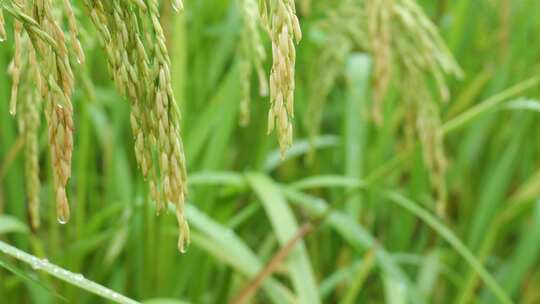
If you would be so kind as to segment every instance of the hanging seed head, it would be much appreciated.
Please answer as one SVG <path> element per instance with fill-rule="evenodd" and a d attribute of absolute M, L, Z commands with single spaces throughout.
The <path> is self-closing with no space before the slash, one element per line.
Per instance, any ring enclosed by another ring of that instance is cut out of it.
<path fill-rule="evenodd" d="M 398 84 L 400 95 L 408 107 L 414 110 L 416 126 L 408 129 L 416 129 L 422 145 L 424 161 L 430 172 L 431 181 L 437 196 L 437 209 L 443 214 L 447 193 L 445 181 L 446 165 L 440 119 L 436 100 L 447 101 L 450 95 L 445 79 L 445 75 L 452 75 L 458 78 L 462 76 L 462 71 L 451 54 L 438 32 L 436 27 L 425 14 L 420 6 L 413 0 L 383 0 L 381 1 L 366 1 L 366 8 L 368 19 L 368 30 L 370 45 L 369 49 L 374 59 L 374 95 L 375 99 L 374 116 L 376 121 L 381 121 L 380 108 L 388 87 L 392 72 L 391 67 L 396 65 L 400 70 L 401 78 Z M 431 80 L 435 82 L 436 91 L 433 95 L 431 91 Z"/>
<path fill-rule="evenodd" d="M 393 0 L 384 0 L 380 1 L 366 1 L 366 10 L 368 22 L 367 26 L 369 38 L 371 42 L 371 52 L 373 55 L 374 66 L 373 89 L 374 100 L 373 115 L 374 121 L 381 126 L 382 122 L 382 104 L 387 92 L 391 77 L 392 71 L 391 21 L 393 9 Z"/>
<path fill-rule="evenodd" d="M 31 46 L 29 40 L 24 38 L 21 33 L 17 39 L 21 40 L 16 45 L 19 49 L 23 49 L 28 52 L 28 56 L 21 56 L 17 59 L 15 54 L 13 61 L 20 60 L 17 64 L 20 73 L 15 75 L 12 71 L 12 77 L 20 77 L 20 83 L 17 87 L 17 90 L 12 90 L 12 100 L 19 100 L 20 111 L 17 117 L 19 131 L 24 141 L 24 164 L 25 182 L 28 205 L 28 210 L 31 226 L 33 230 L 38 229 L 40 224 L 39 211 L 39 206 L 40 202 L 39 197 L 40 188 L 39 171 L 39 158 L 38 135 L 40 120 L 40 106 L 41 102 L 39 94 L 40 91 L 35 88 L 40 86 L 40 76 L 34 50 Z"/>
<path fill-rule="evenodd" d="M 176 214 L 179 227 L 179 250 L 184 252 L 189 239 L 189 229 L 184 216 L 184 198 L 186 194 L 186 172 L 184 152 L 181 142 L 179 125 L 180 117 L 173 94 L 170 71 L 170 61 L 166 46 L 164 33 L 160 23 L 159 7 L 157 0 L 141 1 L 133 1 L 129 4 L 118 1 L 95 1 L 85 0 L 92 21 L 97 29 L 106 52 L 110 72 L 116 85 L 129 101 L 132 108 L 130 119 L 135 143 L 134 149 L 137 162 L 148 184 L 151 197 L 155 201 L 157 213 L 165 208 L 167 202 L 173 203 L 176 208 Z M 182 9 L 182 1 L 175 0 L 172 4 L 176 10 Z M 153 160 L 153 155 L 157 155 L 157 161 Z"/>
<path fill-rule="evenodd" d="M 241 90 L 240 113 L 240 125 L 245 126 L 249 124 L 250 116 L 251 90 L 251 77 L 254 69 L 257 74 L 259 82 L 259 94 L 265 97 L 268 93 L 268 86 L 266 77 L 263 68 L 263 63 L 266 57 L 266 53 L 263 45 L 258 26 L 261 21 L 258 13 L 256 0 L 236 0 L 241 14 L 243 24 L 240 36 L 240 45 L 238 49 L 240 60 L 240 76 Z"/>
<path fill-rule="evenodd" d="M 17 0 L 2 4 L 14 17 L 15 54 L 10 67 L 10 71 L 13 81 L 11 107 L 11 113 L 15 113 L 17 100 L 19 99 L 19 88 L 21 81 L 21 74 L 30 75 L 31 73 L 23 70 L 22 54 L 30 54 L 30 66 L 27 70 L 35 69 L 36 78 L 34 84 L 38 88 L 45 103 L 45 115 L 47 120 L 56 196 L 57 200 L 57 209 L 59 221 L 66 223 L 69 219 L 69 207 L 66 194 L 66 186 L 71 172 L 71 157 L 73 146 L 72 134 L 73 130 L 72 116 L 73 112 L 70 99 L 73 91 L 74 80 L 63 32 L 57 21 L 58 14 L 53 13 L 53 9 L 50 0 L 42 0 L 31 2 Z M 29 187 L 30 211 L 33 227 L 38 226 L 37 203 L 37 190 L 39 182 L 37 174 L 30 171 L 37 171 L 37 160 L 28 159 L 27 174 L 32 181 Z M 31 127 L 31 119 L 38 121 L 33 114 L 29 119 L 26 115 L 19 120 L 23 130 L 26 134 L 28 149 L 37 150 L 35 145 L 36 127 Z M 22 44 L 23 28 L 31 43 Z M 24 107 L 33 110 L 37 106 L 23 100 Z"/>
<path fill-rule="evenodd" d="M 80 64 L 84 63 L 85 59 L 84 53 L 80 42 L 78 38 L 78 30 L 74 13 L 70 0 L 63 0 L 64 8 L 66 16 L 68 21 L 70 37 L 72 46 L 76 57 L 77 62 Z"/>
<path fill-rule="evenodd" d="M 271 106 L 269 112 L 268 133 L 272 132 L 275 126 L 277 128 L 278 140 L 280 147 L 281 156 L 284 157 L 286 151 L 292 144 L 293 127 L 292 120 L 294 117 L 294 92 L 296 52 L 294 42 L 298 43 L 301 39 L 301 32 L 299 23 L 296 14 L 294 1 L 290 0 L 280 1 L 264 0 L 261 9 L 261 16 L 264 24 L 270 36 L 272 43 L 272 53 L 273 61 L 270 76 L 270 94 Z"/>

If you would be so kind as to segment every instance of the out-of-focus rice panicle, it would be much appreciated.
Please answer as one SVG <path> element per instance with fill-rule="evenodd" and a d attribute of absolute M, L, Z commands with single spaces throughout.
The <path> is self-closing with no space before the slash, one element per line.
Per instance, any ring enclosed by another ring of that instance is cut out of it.
<path fill-rule="evenodd" d="M 240 10 L 243 24 L 240 36 L 240 45 L 238 50 L 240 58 L 240 76 L 241 90 L 240 113 L 240 125 L 245 126 L 249 124 L 250 116 L 251 90 L 251 76 L 254 69 L 256 71 L 259 82 L 259 94 L 262 96 L 268 96 L 268 88 L 267 79 L 263 70 L 263 63 L 266 58 L 266 54 L 259 31 L 259 27 L 260 19 L 257 4 L 254 0 L 237 0 L 237 4 Z"/>
<path fill-rule="evenodd" d="M 17 119 L 19 130 L 24 141 L 24 160 L 25 182 L 28 204 L 28 212 L 32 229 L 35 230 L 39 228 L 40 224 L 39 209 L 40 203 L 39 194 L 40 190 L 38 133 L 40 124 L 40 110 L 41 106 L 40 90 L 36 90 L 36 84 L 39 88 L 41 81 L 41 76 L 39 73 L 35 52 L 31 46 L 28 39 L 24 39 L 21 32 L 20 38 L 19 47 L 29 55 L 22 57 L 18 67 L 20 70 L 20 88 L 12 95 L 12 99 L 19 100 L 20 113 L 17 115 Z"/>
<path fill-rule="evenodd" d="M 443 216 L 446 208 L 447 192 L 445 179 L 447 163 L 444 151 L 444 142 L 441 129 L 440 116 L 436 100 L 447 101 L 450 97 L 449 90 L 445 79 L 446 75 L 451 75 L 461 79 L 463 73 L 438 32 L 435 26 L 415 1 L 411 0 L 395 0 L 392 10 L 392 48 L 394 52 L 394 60 L 400 67 L 402 71 L 402 78 L 406 80 L 401 88 L 405 102 L 416 109 L 416 129 L 422 144 L 424 160 L 430 172 L 431 180 L 437 196 L 437 212 Z M 430 79 L 433 79 L 436 85 L 436 94 L 431 94 Z"/>
<path fill-rule="evenodd" d="M 18 93 L 19 86 L 21 75 L 22 54 L 23 52 L 22 47 L 22 43 L 23 25 L 21 21 L 15 19 L 14 24 L 14 55 L 9 67 L 9 73 L 11 74 L 12 84 L 10 106 L 10 114 L 15 116 L 16 112 L 16 108 Z M 21 6 L 20 1 L 16 1 L 17 4 Z"/>
<path fill-rule="evenodd" d="M 374 63 L 373 92 L 374 101 L 373 116 L 376 123 L 382 124 L 382 116 L 381 112 L 382 103 L 385 97 L 390 82 L 392 70 L 391 22 L 392 14 L 393 0 L 383 0 L 379 1 L 366 1 L 365 5 L 368 22 L 367 25 L 371 51 Z"/>

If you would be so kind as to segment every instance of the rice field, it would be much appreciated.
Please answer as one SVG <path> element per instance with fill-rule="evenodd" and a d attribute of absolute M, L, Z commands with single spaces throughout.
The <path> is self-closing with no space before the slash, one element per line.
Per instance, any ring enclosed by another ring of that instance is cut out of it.
<path fill-rule="evenodd" d="M 371 0 L 162 0 L 0 0 L 0 89 L 0 303 L 136 303 L 159 304 L 212 303 L 343 303 L 540 303 L 540 151 L 536 130 L 540 128 L 540 3 L 532 0 Z"/>

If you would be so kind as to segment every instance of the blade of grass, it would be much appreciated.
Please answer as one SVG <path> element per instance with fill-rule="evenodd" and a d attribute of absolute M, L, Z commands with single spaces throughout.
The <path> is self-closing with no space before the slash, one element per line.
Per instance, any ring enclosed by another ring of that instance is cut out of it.
<path fill-rule="evenodd" d="M 241 239 L 228 228 L 223 226 L 209 218 L 190 203 L 186 205 L 186 215 L 191 225 L 199 232 L 200 236 L 195 235 L 193 241 L 198 246 L 204 249 L 218 259 L 223 261 L 230 265 L 235 269 L 249 278 L 253 278 L 263 266 L 257 257 Z M 292 295 L 289 290 L 274 279 L 270 279 L 264 283 L 264 287 L 271 299 L 276 303 L 287 303 L 291 302 Z M 174 205 L 169 204 L 169 209 L 174 213 Z"/>
<path fill-rule="evenodd" d="M 343 161 L 344 175 L 360 179 L 364 176 L 363 162 L 365 158 L 366 145 L 368 133 L 367 110 L 367 94 L 370 83 L 369 78 L 371 67 L 371 62 L 368 56 L 364 54 L 354 54 L 347 60 L 346 69 L 347 91 L 346 104 L 344 108 L 343 135 L 344 163 Z M 358 194 L 347 202 L 345 207 L 349 214 L 356 218 L 360 214 L 361 202 L 361 194 Z"/>
<path fill-rule="evenodd" d="M 351 304 L 355 303 L 355 300 L 360 292 L 362 287 L 373 268 L 376 248 L 369 251 L 365 256 L 363 261 L 358 270 L 355 278 L 351 285 L 347 291 L 343 299 L 340 303 L 343 304 Z"/>
<path fill-rule="evenodd" d="M 96 294 L 102 298 L 110 300 L 117 303 L 126 304 L 134 304 L 140 303 L 127 297 L 101 285 L 85 278 L 80 274 L 73 273 L 49 262 L 45 259 L 40 259 L 32 255 L 18 249 L 0 240 L 0 252 L 6 255 L 14 258 L 29 265 L 34 269 L 43 271 L 54 277 L 92 293 Z"/>
<path fill-rule="evenodd" d="M 388 251 L 387 251 L 380 245 L 372 234 L 359 224 L 347 214 L 338 210 L 334 210 L 328 216 L 327 222 L 335 231 L 359 253 L 362 254 L 373 247 L 377 246 L 376 259 L 378 265 L 385 274 L 393 277 L 406 287 L 409 298 L 412 303 L 423 303 L 425 302 L 419 294 L 407 275 L 394 260 Z M 308 195 L 292 187 L 284 187 L 283 191 L 290 202 L 301 206 L 309 212 L 314 217 L 318 217 L 326 214 L 330 209 L 329 205 L 322 199 Z"/>
<path fill-rule="evenodd" d="M 22 222 L 20 221 L 15 217 L 7 215 L 4 215 L 0 214 L 0 236 L 1 234 L 12 233 L 28 233 L 29 231 L 28 227 Z"/>
<path fill-rule="evenodd" d="M 237 294 L 231 301 L 232 304 L 242 304 L 250 300 L 252 296 L 256 293 L 265 280 L 275 272 L 277 267 L 279 267 L 299 242 L 308 234 L 313 230 L 313 226 L 309 223 L 305 223 L 298 231 L 270 260 L 262 270 L 258 273 L 256 277 L 251 280 L 248 285 Z"/>
<path fill-rule="evenodd" d="M 502 92 L 493 96 L 451 119 L 443 124 L 442 131 L 444 134 L 453 132 L 470 121 L 487 112 L 495 110 L 499 104 L 517 95 L 526 90 L 534 87 L 540 84 L 540 76 L 535 76 L 517 84 L 510 88 L 505 90 Z"/>
<path fill-rule="evenodd" d="M 285 156 L 281 158 L 279 149 L 274 150 L 268 154 L 265 162 L 264 169 L 266 172 L 270 172 L 274 170 L 279 166 L 289 160 L 300 156 L 309 153 L 311 149 L 321 149 L 335 147 L 340 144 L 339 138 L 335 136 L 331 135 L 324 135 L 316 138 L 312 143 L 307 139 L 295 140 L 292 146 L 286 151 Z"/>
<path fill-rule="evenodd" d="M 66 303 L 69 301 L 61 295 L 56 292 L 51 288 L 41 281 L 27 274 L 22 270 L 18 269 L 13 265 L 0 256 L 0 266 L 11 272 L 24 280 L 24 281 L 36 286 L 37 286 L 48 293 L 56 297 Z"/>
<path fill-rule="evenodd" d="M 283 194 L 280 189 L 271 179 L 264 175 L 256 173 L 247 173 L 246 178 L 248 182 L 261 201 L 268 216 L 278 239 L 283 247 L 290 239 L 294 237 L 298 227 L 292 211 L 289 207 Z M 287 265 L 295 290 L 298 295 L 300 303 L 313 304 L 320 303 L 320 299 L 317 291 L 317 287 L 313 272 L 309 261 L 304 243 L 300 242 L 291 253 L 287 261 Z"/>
<path fill-rule="evenodd" d="M 408 211 L 410 212 L 430 226 L 433 229 L 453 247 L 482 279 L 493 292 L 501 303 L 512 303 L 511 299 L 493 277 L 477 259 L 474 255 L 453 232 L 442 223 L 433 215 L 412 201 L 397 192 L 385 190 L 378 190 L 374 187 L 370 187 L 369 190 L 373 191 L 380 196 L 384 197 Z M 349 181 L 343 185 L 346 187 L 351 182 Z M 340 180 L 335 179 L 334 182 L 338 182 Z M 302 182 L 301 184 L 306 184 L 306 182 Z M 323 186 L 321 183 L 317 186 Z M 346 180 L 344 177 L 342 180 Z"/>

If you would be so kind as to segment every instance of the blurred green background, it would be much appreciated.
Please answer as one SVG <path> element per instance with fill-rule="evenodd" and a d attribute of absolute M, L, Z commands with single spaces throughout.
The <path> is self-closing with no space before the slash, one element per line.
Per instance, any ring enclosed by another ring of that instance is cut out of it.
<path fill-rule="evenodd" d="M 177 14 L 164 4 L 162 22 L 167 33 L 175 92 L 183 114 L 182 128 L 189 175 L 189 201 L 186 211 L 192 232 L 192 243 L 186 255 L 176 250 L 177 227 L 173 213 L 157 216 L 134 158 L 128 103 L 115 90 L 94 31 L 81 3 L 75 1 L 87 63 L 73 66 L 78 77 L 73 100 L 75 112 L 75 148 L 69 190 L 72 218 L 68 225 L 57 224 L 45 124 L 41 126 L 40 146 L 42 227 L 33 233 L 28 228 L 22 149 L 15 119 L 8 112 L 11 81 L 7 72 L 0 73 L 0 240 L 76 273 L 136 300 L 151 303 L 226 303 L 237 296 L 304 224 L 310 223 L 314 229 L 298 242 L 249 301 L 255 303 L 493 303 L 500 301 L 540 304 L 540 162 L 538 79 L 540 68 L 540 2 L 533 0 L 419 0 L 466 74 L 462 80 L 448 79 L 452 96 L 448 104 L 439 103 L 442 125 L 453 119 L 464 119 L 457 127 L 446 130 L 444 143 L 449 165 L 445 180 L 449 193 L 446 217 L 437 217 L 434 194 L 420 148 L 405 135 L 406 115 L 412 109 L 403 103 L 394 76 L 384 106 L 384 125 L 372 123 L 371 58 L 362 48 L 354 48 L 337 70 L 337 77 L 326 100 L 319 134 L 315 140 L 309 141 L 308 99 L 319 90 L 313 84 L 331 68 L 321 63 L 319 55 L 334 46 L 321 44 L 316 24 L 332 13 L 333 1 L 311 1 L 311 10 L 297 10 L 304 35 L 297 49 L 295 109 L 295 142 L 284 160 L 280 160 L 276 137 L 266 134 L 269 99 L 257 95 L 257 80 L 253 74 L 251 124 L 239 127 L 239 103 L 241 92 L 238 49 L 241 20 L 236 0 L 188 1 L 182 14 Z M 104 303 L 108 300 L 56 279 L 0 253 L 0 303 Z M 6 71 L 13 54 L 11 19 L 7 14 L 8 40 L 0 45 L 0 70 Z M 263 35 L 268 54 L 270 41 Z M 268 74 L 271 55 L 264 67 Z"/>

